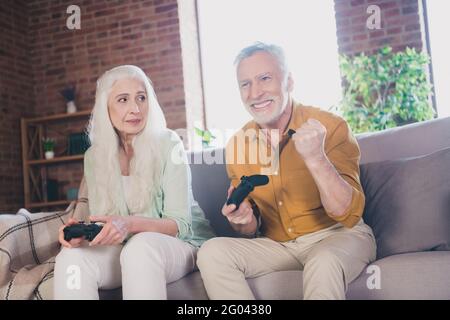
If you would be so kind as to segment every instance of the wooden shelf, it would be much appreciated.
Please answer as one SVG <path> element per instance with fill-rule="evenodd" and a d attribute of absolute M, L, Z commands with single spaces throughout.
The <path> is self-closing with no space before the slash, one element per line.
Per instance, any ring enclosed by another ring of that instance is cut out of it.
<path fill-rule="evenodd" d="M 87 122 L 93 110 L 83 110 L 75 113 L 66 113 L 44 116 L 33 118 L 21 118 L 22 162 L 25 208 L 29 209 L 57 207 L 69 205 L 72 202 L 68 200 L 48 201 L 48 193 L 49 170 L 53 170 L 48 165 L 66 164 L 70 162 L 83 161 L 84 154 L 70 155 L 62 155 L 52 159 L 45 159 L 43 146 L 42 144 L 43 138 L 48 137 L 48 132 L 54 126 L 58 126 L 63 125 L 68 127 L 62 129 L 63 135 L 68 135 L 74 131 L 77 126 L 81 127 L 80 120 Z M 67 123 L 71 121 L 77 121 L 76 127 L 74 127 Z M 58 181 L 58 177 L 53 177 L 53 179 Z M 79 182 L 70 180 L 74 184 Z M 79 130 L 85 130 L 80 128 Z"/>
<path fill-rule="evenodd" d="M 58 201 L 45 202 L 35 203 L 31 203 L 26 206 L 26 208 L 32 209 L 33 208 L 49 207 L 56 206 L 69 205 L 73 200 L 62 200 Z"/>
<path fill-rule="evenodd" d="M 83 160 L 84 159 L 84 155 L 73 155 L 71 156 L 67 156 L 59 157 L 51 159 L 44 159 L 32 160 L 28 160 L 28 164 L 31 165 L 42 165 L 49 164 L 66 162 Z"/>
<path fill-rule="evenodd" d="M 84 117 L 90 116 L 92 112 L 91 110 L 83 110 L 85 111 L 81 111 L 69 114 L 70 113 L 63 114 L 59 114 L 41 117 L 29 119 L 24 119 L 28 124 L 35 123 L 41 123 L 55 121 L 67 119 L 73 119 L 79 117 L 81 118 Z"/>

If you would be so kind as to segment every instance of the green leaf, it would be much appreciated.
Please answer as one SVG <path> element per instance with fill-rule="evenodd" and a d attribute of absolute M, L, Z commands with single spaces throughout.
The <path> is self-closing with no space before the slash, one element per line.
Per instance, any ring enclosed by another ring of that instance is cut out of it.
<path fill-rule="evenodd" d="M 375 54 L 367 56 L 363 53 L 352 57 L 341 55 L 339 60 L 341 73 L 345 84 L 343 91 L 343 97 L 338 107 L 340 113 L 348 122 L 354 132 L 359 132 L 379 130 L 404 124 L 408 122 L 431 119 L 434 115 L 434 111 L 428 100 L 431 95 L 431 86 L 427 81 L 426 70 L 430 60 L 427 54 L 418 52 L 413 48 L 407 48 L 403 51 L 393 53 L 391 47 L 384 47 Z"/>
<path fill-rule="evenodd" d="M 198 136 L 203 137 L 204 133 L 204 131 L 196 127 L 194 127 L 194 129 L 197 135 L 200 135 Z"/>

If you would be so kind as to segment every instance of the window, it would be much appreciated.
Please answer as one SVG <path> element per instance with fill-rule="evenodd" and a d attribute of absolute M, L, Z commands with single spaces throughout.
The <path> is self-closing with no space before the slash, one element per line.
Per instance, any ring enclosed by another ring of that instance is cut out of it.
<path fill-rule="evenodd" d="M 240 99 L 233 62 L 239 50 L 257 41 L 279 44 L 284 50 L 295 82 L 293 98 L 303 103 L 327 109 L 338 104 L 341 97 L 340 77 L 333 0 L 303 1 L 282 0 L 278 1 L 250 0 L 226 0 L 220 1 L 198 0 L 199 27 L 206 110 L 206 119 L 209 129 L 234 132 L 251 119 Z"/>
<path fill-rule="evenodd" d="M 426 8 L 429 32 L 429 45 L 431 49 L 431 54 L 433 70 L 433 79 L 435 90 L 435 95 L 438 117 L 443 117 L 450 116 L 450 64 L 448 60 L 450 56 L 450 47 L 448 44 L 448 33 L 450 29 L 450 22 L 448 16 L 450 9 L 450 4 L 448 1 L 436 0 L 426 0 Z"/>

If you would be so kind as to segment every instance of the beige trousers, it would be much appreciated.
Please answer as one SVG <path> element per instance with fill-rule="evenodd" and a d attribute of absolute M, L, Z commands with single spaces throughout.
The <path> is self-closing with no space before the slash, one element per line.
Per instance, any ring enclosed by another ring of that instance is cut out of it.
<path fill-rule="evenodd" d="M 376 254 L 376 243 L 371 229 L 362 220 L 352 228 L 347 228 L 338 223 L 328 228 L 285 242 L 277 242 L 265 237 L 253 239 L 224 237 L 211 239 L 204 243 L 198 252 L 197 261 L 206 290 L 210 299 L 255 299 L 254 295 L 245 279 L 258 277 L 271 272 L 291 270 L 303 270 L 303 293 L 304 299 L 345 299 L 346 286 L 359 275 L 366 265 L 375 260 Z"/>

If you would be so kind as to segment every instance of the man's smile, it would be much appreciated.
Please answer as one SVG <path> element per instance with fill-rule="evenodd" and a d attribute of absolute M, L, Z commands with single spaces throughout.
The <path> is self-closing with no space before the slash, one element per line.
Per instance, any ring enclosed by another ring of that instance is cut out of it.
<path fill-rule="evenodd" d="M 269 100 L 265 100 L 260 102 L 254 103 L 251 104 L 251 107 L 258 110 L 258 111 L 262 110 L 261 111 L 272 105 L 273 100 L 271 99 Z"/>

